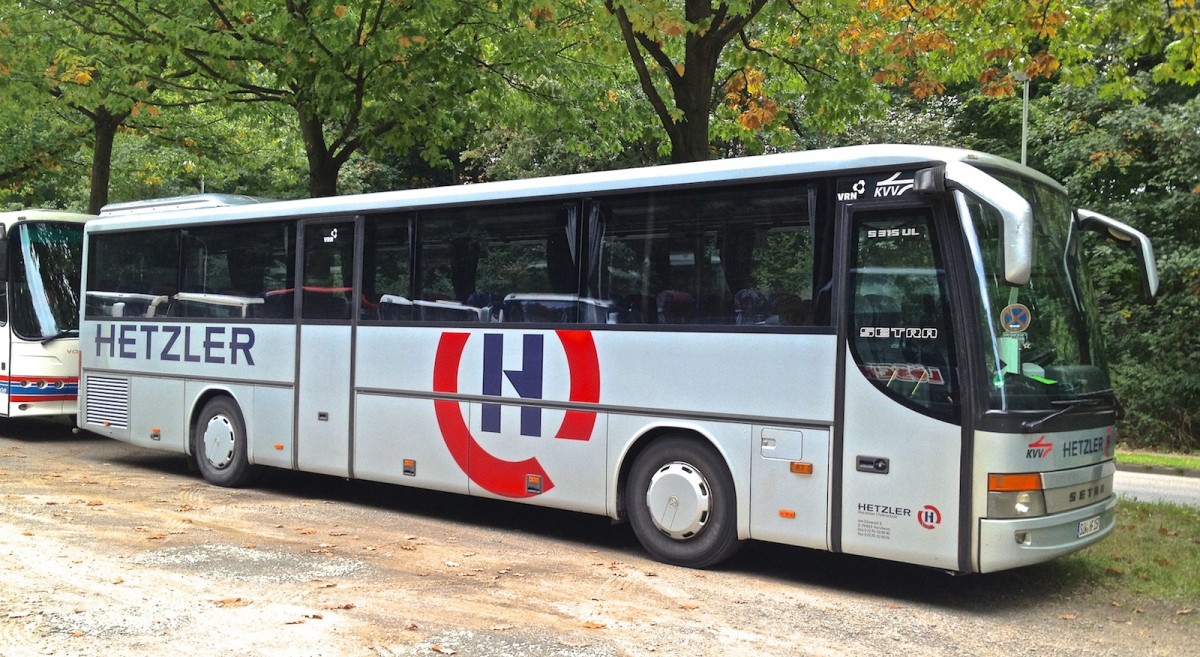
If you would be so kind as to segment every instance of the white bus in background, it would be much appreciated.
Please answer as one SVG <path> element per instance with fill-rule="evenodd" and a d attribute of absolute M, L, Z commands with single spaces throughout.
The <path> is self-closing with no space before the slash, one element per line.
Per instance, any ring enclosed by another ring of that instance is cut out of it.
<path fill-rule="evenodd" d="M 24 210 L 0 213 L 0 276 L 2 280 L 0 310 L 0 417 L 74 415 L 77 409 L 79 358 L 78 328 L 80 313 L 80 269 L 82 260 L 83 226 L 93 216 L 53 210 Z"/>
<path fill-rule="evenodd" d="M 1095 543 L 1114 529 L 1113 461 L 1118 406 L 1111 392 L 1087 276 L 1077 259 L 1084 231 L 1094 230 L 1132 245 L 1148 295 L 1158 288 L 1153 253 L 1145 236 L 1117 221 L 1070 206 L 1063 187 L 1032 169 L 975 151 L 879 145 L 559 177 L 208 209 L 161 209 L 88 223 L 84 283 L 89 298 L 122 293 L 170 299 L 243 299 L 248 310 L 217 317 L 202 304 L 177 304 L 139 317 L 89 310 L 84 318 L 80 427 L 138 445 L 186 454 L 214 485 L 245 486 L 265 467 L 308 471 L 575 510 L 628 521 L 643 546 L 659 560 L 695 568 L 716 564 L 751 539 L 913 563 L 956 572 L 989 572 L 1047 560 Z"/>

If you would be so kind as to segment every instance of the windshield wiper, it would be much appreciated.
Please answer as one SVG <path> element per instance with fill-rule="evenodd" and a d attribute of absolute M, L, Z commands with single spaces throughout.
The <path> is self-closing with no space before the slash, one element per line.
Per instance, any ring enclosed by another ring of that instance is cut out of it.
<path fill-rule="evenodd" d="M 1024 431 L 1034 431 L 1052 419 L 1085 407 L 1094 407 L 1106 401 L 1113 408 L 1118 421 L 1124 417 L 1124 409 L 1112 389 L 1104 389 L 1080 394 L 1073 399 L 1067 400 L 1052 401 L 1051 405 L 1063 407 L 1043 417 L 1035 420 L 1027 420 L 1021 424 Z"/>
<path fill-rule="evenodd" d="M 64 329 L 53 335 L 42 338 L 39 342 L 43 345 L 55 340 L 79 336 L 79 329 Z"/>

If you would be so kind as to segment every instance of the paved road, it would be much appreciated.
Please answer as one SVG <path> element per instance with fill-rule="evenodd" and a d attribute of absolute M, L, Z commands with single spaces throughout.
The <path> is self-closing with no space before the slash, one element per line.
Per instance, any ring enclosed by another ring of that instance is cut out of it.
<path fill-rule="evenodd" d="M 1200 477 L 1187 477 L 1129 471 L 1117 471 L 1114 483 L 1118 496 L 1148 502 L 1167 502 L 1190 506 L 1200 509 Z"/>

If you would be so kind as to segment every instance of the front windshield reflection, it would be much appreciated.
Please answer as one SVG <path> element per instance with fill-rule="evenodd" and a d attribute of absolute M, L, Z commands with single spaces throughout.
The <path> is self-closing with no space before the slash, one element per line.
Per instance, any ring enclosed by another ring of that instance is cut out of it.
<path fill-rule="evenodd" d="M 22 338 L 29 340 L 41 340 L 68 335 L 76 335 L 78 330 L 83 228 L 82 224 L 45 222 L 21 224 L 15 228 L 10 242 L 9 253 L 13 261 L 10 283 L 13 331 Z"/>
<path fill-rule="evenodd" d="M 1061 403 L 1093 398 L 1110 387 L 1086 272 L 1079 268 L 1072 210 L 1066 197 L 1054 188 L 1005 172 L 988 172 L 1018 192 L 1032 205 L 1034 222 L 1034 259 L 1030 283 L 1016 288 L 1006 283 L 996 255 L 1000 250 L 1001 228 L 996 211 L 964 196 L 958 198 L 969 220 L 966 227 L 980 283 L 982 303 L 981 339 L 985 348 L 990 408 L 1001 410 L 1049 410 L 1061 407 Z"/>

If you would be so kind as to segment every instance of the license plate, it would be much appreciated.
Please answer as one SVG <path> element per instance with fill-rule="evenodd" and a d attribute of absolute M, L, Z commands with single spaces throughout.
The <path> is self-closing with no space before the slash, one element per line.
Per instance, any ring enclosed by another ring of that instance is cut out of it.
<path fill-rule="evenodd" d="M 1101 528 L 1101 518 L 1097 516 L 1079 522 L 1077 530 L 1077 538 L 1083 538 L 1099 532 Z"/>

